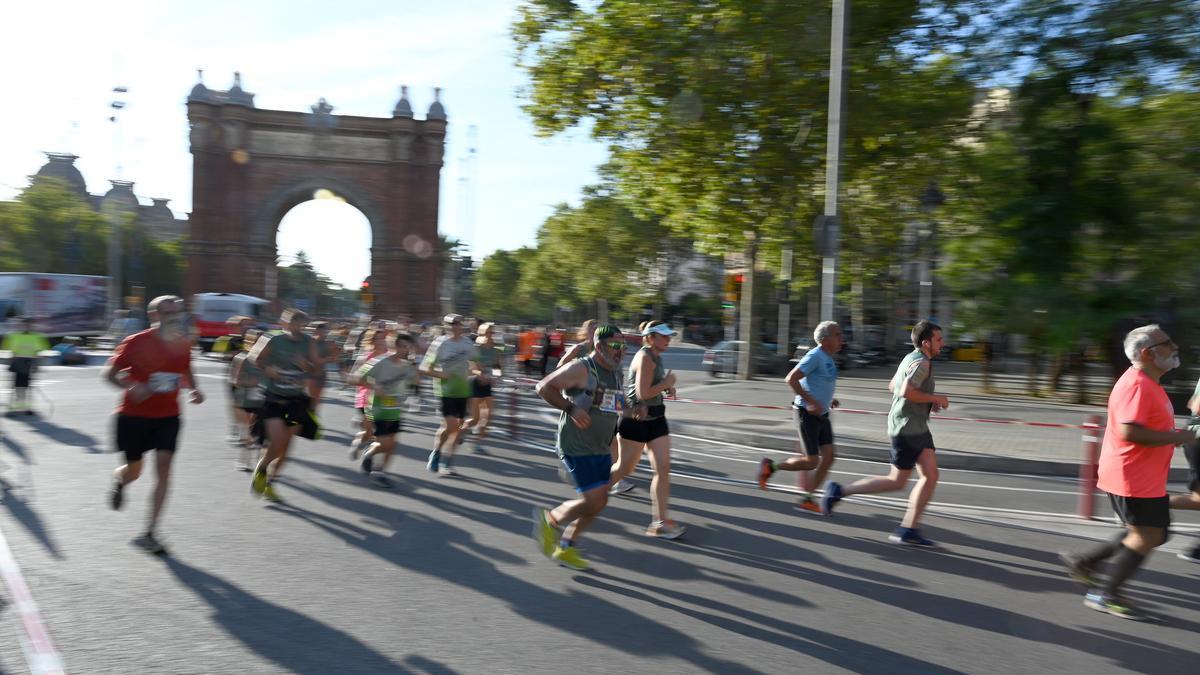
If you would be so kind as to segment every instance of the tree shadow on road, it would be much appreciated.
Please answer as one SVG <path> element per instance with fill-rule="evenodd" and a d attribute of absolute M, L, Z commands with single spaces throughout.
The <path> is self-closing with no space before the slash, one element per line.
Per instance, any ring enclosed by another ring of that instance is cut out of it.
<path fill-rule="evenodd" d="M 575 579 L 580 584 L 670 610 L 744 637 L 785 647 L 807 657 L 856 672 L 872 672 L 885 668 L 888 673 L 950 674 L 963 672 L 930 663 L 922 659 L 799 624 L 787 622 L 739 607 L 697 596 L 678 593 L 662 593 L 660 589 L 628 580 L 596 573 Z M 697 609 L 678 604 L 674 600 L 688 601 L 705 609 Z M 737 615 L 741 620 L 724 617 L 713 612 Z M 797 663 L 796 672 L 804 672 L 807 668 Z M 618 584 L 637 585 L 636 590 Z"/>
<path fill-rule="evenodd" d="M 32 465 L 32 460 L 24 445 L 14 441 L 8 434 L 0 436 L 0 442 L 15 455 L 19 457 L 26 465 Z"/>
<path fill-rule="evenodd" d="M 290 672 L 317 675 L 336 672 L 401 673 L 412 672 L 348 634 L 288 608 L 268 602 L 223 579 L 210 574 L 172 557 L 164 557 L 166 567 L 178 580 L 211 606 L 214 611 L 213 619 L 231 636 L 265 659 Z M 422 658 L 424 672 L 448 672 L 429 667 L 429 661 Z"/>

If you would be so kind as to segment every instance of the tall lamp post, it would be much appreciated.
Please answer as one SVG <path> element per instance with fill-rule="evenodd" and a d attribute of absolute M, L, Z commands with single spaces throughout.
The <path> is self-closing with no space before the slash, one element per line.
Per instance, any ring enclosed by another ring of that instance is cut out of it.
<path fill-rule="evenodd" d="M 108 247 L 109 297 L 108 317 L 113 317 L 121 305 L 121 276 L 120 272 L 121 258 L 121 212 L 117 209 L 112 209 L 106 214 L 110 229 Z M 113 125 L 113 153 L 115 177 L 119 181 L 121 177 L 119 122 L 119 113 L 127 106 L 124 97 L 128 90 L 123 86 L 117 86 L 112 89 L 114 99 L 109 103 L 112 112 L 108 119 Z"/>
<path fill-rule="evenodd" d="M 845 43 L 848 32 L 848 13 L 850 0 L 832 0 L 831 53 L 830 59 L 825 202 L 823 215 L 819 220 L 819 237 L 822 259 L 822 279 L 820 317 L 822 321 L 835 320 L 834 296 L 836 288 L 836 271 L 839 248 L 838 197 L 840 177 L 840 152 L 843 133 L 843 123 L 845 80 Z"/>
<path fill-rule="evenodd" d="M 933 286 L 932 275 L 932 258 L 935 252 L 934 241 L 936 234 L 936 223 L 932 216 L 934 210 L 945 202 L 945 197 L 932 181 L 918 198 L 919 210 L 926 217 L 918 226 L 918 242 L 920 273 L 919 282 L 918 320 L 931 319 Z"/>

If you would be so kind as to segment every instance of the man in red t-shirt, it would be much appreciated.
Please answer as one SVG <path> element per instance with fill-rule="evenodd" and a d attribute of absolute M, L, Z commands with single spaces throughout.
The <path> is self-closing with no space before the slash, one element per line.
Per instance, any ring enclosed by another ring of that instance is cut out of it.
<path fill-rule="evenodd" d="M 1192 431 L 1176 430 L 1172 404 L 1159 382 L 1162 375 L 1180 365 L 1178 347 L 1158 325 L 1147 325 L 1130 331 L 1124 341 L 1124 350 L 1132 365 L 1118 380 L 1110 394 L 1107 408 L 1108 416 L 1099 463 L 1098 487 L 1108 493 L 1115 513 L 1127 527 L 1118 536 L 1087 553 L 1060 553 L 1072 577 L 1089 587 L 1084 602 L 1085 606 L 1124 618 L 1152 619 L 1119 596 L 1120 588 L 1138 569 L 1152 550 L 1166 541 L 1170 522 L 1170 508 L 1166 490 L 1170 462 L 1176 446 L 1192 442 L 1197 438 Z M 1102 585 L 1094 573 L 1098 564 L 1113 557 L 1109 580 Z"/>
<path fill-rule="evenodd" d="M 190 388 L 190 401 L 194 404 L 202 403 L 205 397 L 197 388 L 190 368 L 191 342 L 182 299 L 176 296 L 159 296 L 146 306 L 151 328 L 126 337 L 116 349 L 103 371 L 105 379 L 125 391 L 116 413 L 116 445 L 125 456 L 125 463 L 114 471 L 109 495 L 111 508 L 118 509 L 123 505 L 123 489 L 141 475 L 143 454 L 155 449 L 157 481 L 148 525 L 145 534 L 134 540 L 135 544 L 154 554 L 164 554 L 166 550 L 154 534 L 166 497 L 170 472 L 180 425 L 179 388 Z"/>

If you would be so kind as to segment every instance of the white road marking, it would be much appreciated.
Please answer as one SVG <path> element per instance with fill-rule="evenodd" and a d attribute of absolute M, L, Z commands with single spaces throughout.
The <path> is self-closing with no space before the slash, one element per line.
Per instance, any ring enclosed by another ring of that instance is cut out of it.
<path fill-rule="evenodd" d="M 20 636 L 22 648 L 32 675 L 60 675 L 65 673 L 61 659 L 53 644 L 39 610 L 2 532 L 0 532 L 0 574 L 9 590 L 13 600 L 13 606 L 20 618 L 21 628 Z"/>

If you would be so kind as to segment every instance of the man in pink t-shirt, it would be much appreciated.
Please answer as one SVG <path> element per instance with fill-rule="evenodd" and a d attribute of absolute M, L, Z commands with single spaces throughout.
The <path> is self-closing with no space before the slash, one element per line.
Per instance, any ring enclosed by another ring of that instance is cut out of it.
<path fill-rule="evenodd" d="M 1166 541 L 1170 522 L 1170 508 L 1166 490 L 1170 462 L 1175 446 L 1192 442 L 1197 438 L 1192 431 L 1175 429 L 1173 407 L 1159 381 L 1162 375 L 1180 365 L 1178 347 L 1158 325 L 1148 325 L 1131 330 L 1124 339 L 1124 350 L 1132 365 L 1119 379 L 1110 393 L 1107 409 L 1108 417 L 1099 463 L 1098 487 L 1108 493 L 1115 513 L 1127 527 L 1119 535 L 1089 552 L 1060 554 L 1072 577 L 1089 587 L 1084 602 L 1085 606 L 1124 618 L 1152 619 L 1119 596 L 1120 588 L 1138 569 L 1152 550 Z M 1095 574 L 1096 566 L 1113 557 L 1109 579 L 1102 585 Z"/>

